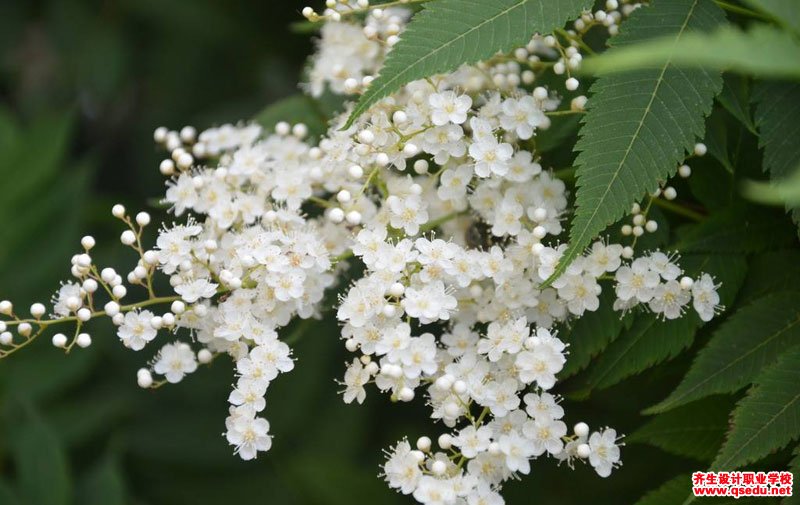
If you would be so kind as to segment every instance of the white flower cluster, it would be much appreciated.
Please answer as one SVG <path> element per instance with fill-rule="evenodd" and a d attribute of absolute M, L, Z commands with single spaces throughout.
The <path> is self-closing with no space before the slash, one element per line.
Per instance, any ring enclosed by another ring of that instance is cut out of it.
<path fill-rule="evenodd" d="M 252 459 L 272 445 L 263 399 L 271 380 L 295 367 L 290 347 L 278 335 L 293 319 L 319 317 L 324 294 L 354 255 L 365 266 L 364 275 L 350 284 L 336 308 L 347 350 L 357 354 L 347 366 L 342 384 L 345 402 L 365 402 L 369 383 L 403 403 L 424 395 L 433 417 L 446 427 L 433 451 L 431 438 L 421 437 L 414 448 L 403 440 L 390 451 L 383 472 L 390 486 L 426 504 L 504 503 L 499 491 L 506 479 L 529 473 L 531 460 L 547 455 L 570 464 L 585 460 L 604 478 L 620 463 L 619 438 L 613 429 L 591 430 L 579 421 L 569 435 L 559 397 L 551 394 L 568 354 L 556 331 L 571 320 L 598 309 L 602 290 L 615 291 L 614 309 L 626 311 L 640 306 L 670 320 L 682 316 L 690 303 L 704 321 L 720 310 L 716 284 L 710 276 L 686 277 L 672 256 L 654 250 L 635 257 L 634 246 L 598 241 L 548 286 L 566 247 L 559 243 L 569 198 L 557 173 L 543 169 L 533 143 L 563 101 L 555 91 L 529 86 L 541 70 L 567 74 L 581 63 L 577 36 L 596 24 L 612 29 L 622 16 L 610 0 L 607 13 L 584 15 L 567 34 L 566 49 L 555 36 L 534 37 L 526 47 L 475 66 L 411 83 L 377 104 L 344 131 L 346 112 L 333 120 L 327 135 L 312 144 L 305 125 L 280 122 L 272 134 L 255 125 L 226 125 L 198 133 L 191 126 L 175 132 L 159 127 L 154 138 L 172 154 L 159 167 L 168 178 L 165 200 L 176 216 L 189 215 L 183 223 L 163 226 L 152 249 L 142 247 L 142 233 L 151 218 L 144 212 L 132 219 L 119 204 L 112 212 L 128 226 L 119 239 L 140 257 L 126 281 L 147 293 L 142 301 L 123 305 L 129 289 L 114 269 L 97 267 L 89 254 L 95 240 L 83 238 L 84 252 L 72 257 L 73 282 L 63 284 L 53 301 L 53 319 L 42 319 L 46 307 L 35 303 L 30 320 L 17 317 L 10 302 L 0 302 L 0 312 L 12 318 L 0 323 L 2 356 L 18 350 L 52 324 L 76 322 L 75 338 L 56 334 L 52 343 L 68 350 L 92 343 L 81 326 L 94 317 L 111 316 L 124 346 L 139 352 L 163 333 L 190 336 L 185 342 L 171 337 L 137 377 L 142 388 L 174 383 L 220 355 L 228 355 L 236 364 L 237 381 L 230 395 L 226 438 L 243 459 Z M 332 2 L 309 76 L 309 92 L 358 93 L 368 85 L 409 17 L 407 9 L 370 10 L 362 24 L 338 21 L 341 2 Z M 167 277 L 174 294 L 157 297 L 153 279 L 158 270 Z M 587 100 L 579 95 L 564 113 L 580 112 Z M 96 297 L 105 292 L 110 299 L 101 309 Z M 570 76 L 565 87 L 574 91 L 580 84 Z M 169 304 L 169 311 L 156 313 L 158 304 Z M 360 0 L 352 12 L 370 7 Z"/>

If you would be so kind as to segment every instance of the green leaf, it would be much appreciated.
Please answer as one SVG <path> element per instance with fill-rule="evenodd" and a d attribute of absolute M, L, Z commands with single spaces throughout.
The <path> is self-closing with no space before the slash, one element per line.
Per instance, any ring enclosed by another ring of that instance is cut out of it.
<path fill-rule="evenodd" d="M 85 475 L 78 488 L 78 502 L 82 505 L 123 505 L 127 503 L 122 469 L 119 463 L 114 457 L 108 456 L 101 461 Z"/>
<path fill-rule="evenodd" d="M 788 351 L 772 366 L 763 370 L 755 380 L 756 385 L 739 404 L 733 414 L 733 426 L 726 442 L 713 464 L 711 468 L 724 469 L 736 469 L 753 462 L 786 445 L 800 436 L 800 347 L 796 347 Z"/>
<path fill-rule="evenodd" d="M 708 118 L 704 141 L 708 149 L 708 153 L 716 159 L 730 174 L 734 174 L 734 168 L 732 163 L 728 154 L 728 125 L 726 121 L 727 116 L 724 112 L 724 110 L 717 107 Z"/>
<path fill-rule="evenodd" d="M 800 34 L 800 10 L 798 10 L 796 0 L 744 0 L 748 3 L 762 11 L 771 15 L 776 22 L 794 31 L 795 33 Z"/>
<path fill-rule="evenodd" d="M 19 501 L 11 486 L 4 480 L 0 480 L 0 503 L 7 505 L 20 505 Z"/>
<path fill-rule="evenodd" d="M 753 134 L 757 134 L 750 109 L 750 84 L 748 78 L 735 74 L 726 74 L 724 78 L 723 91 L 716 97 L 718 101 Z"/>
<path fill-rule="evenodd" d="M 766 365 L 773 362 L 791 345 L 800 343 L 800 307 L 797 300 L 800 293 L 789 291 L 768 295 L 740 309 L 724 322 L 714 334 L 706 347 L 699 352 L 689 371 L 681 383 L 667 399 L 643 411 L 648 414 L 662 412 L 713 394 L 734 392 L 749 384 Z"/>
<path fill-rule="evenodd" d="M 771 293 L 796 289 L 800 284 L 800 268 L 796 268 L 800 263 L 800 251 L 793 249 L 791 250 L 769 251 L 755 256 L 750 263 L 746 280 L 739 294 L 738 303 L 749 302 Z"/>
<path fill-rule="evenodd" d="M 638 315 L 631 328 L 625 331 L 604 350 L 590 369 L 585 380 L 589 388 L 598 389 L 606 388 L 630 376 L 641 372 L 650 367 L 674 357 L 692 344 L 696 331 L 703 323 L 691 308 L 687 308 L 687 313 L 679 319 L 663 321 L 654 314 L 649 313 Z M 724 302 L 730 303 L 744 279 L 746 264 L 743 258 L 737 255 L 707 256 L 685 256 L 681 262 L 688 275 L 696 275 L 703 271 L 719 279 L 724 279 L 720 294 Z"/>
<path fill-rule="evenodd" d="M 671 63 L 675 66 L 732 71 L 764 77 L 779 78 L 800 78 L 800 43 L 788 32 L 766 25 L 758 24 L 746 32 L 732 26 L 725 26 L 708 33 L 690 33 L 676 41 L 674 37 L 665 37 L 633 46 L 620 51 L 609 52 L 587 60 L 583 68 L 585 72 L 602 73 L 636 69 L 655 64 Z"/>
<path fill-rule="evenodd" d="M 55 433 L 44 421 L 38 412 L 29 412 L 23 424 L 16 431 L 12 439 L 14 459 L 17 472 L 17 490 L 22 502 L 39 505 L 68 505 L 71 500 L 71 484 L 66 455 Z"/>
<path fill-rule="evenodd" d="M 635 505 L 674 505 L 678 503 L 682 503 L 690 492 L 690 488 L 692 480 L 691 475 L 686 474 L 677 476 L 663 484 L 658 488 L 649 492 L 640 499 Z"/>
<path fill-rule="evenodd" d="M 795 476 L 800 475 L 800 446 L 794 448 L 793 454 L 794 456 L 790 462 L 788 470 Z M 796 492 L 793 492 L 793 495 L 784 499 L 781 503 L 781 505 L 795 505 L 800 504 L 800 493 Z"/>
<path fill-rule="evenodd" d="M 273 103 L 260 112 L 254 119 L 258 123 L 267 131 L 273 131 L 275 126 L 278 122 L 285 121 L 291 124 L 304 123 L 308 128 L 310 137 L 318 137 L 326 133 L 330 117 L 324 105 L 313 98 L 301 93 L 297 93 Z"/>
<path fill-rule="evenodd" d="M 795 141 L 800 135 L 800 122 L 796 120 L 800 112 L 800 83 L 764 82 L 757 85 L 754 91 L 753 100 L 756 105 L 755 116 L 756 125 L 760 134 L 759 145 L 764 149 L 764 157 L 763 166 L 773 181 L 777 181 L 788 177 L 800 164 L 800 143 Z M 791 207 L 792 220 L 800 226 L 800 206 Z"/>
<path fill-rule="evenodd" d="M 800 166 L 788 177 L 780 180 L 774 180 L 769 182 L 751 181 L 745 181 L 744 185 L 742 189 L 744 195 L 751 200 L 763 204 L 784 206 L 791 209 L 797 209 L 800 205 Z"/>
<path fill-rule="evenodd" d="M 414 17 L 388 56 L 380 73 L 361 97 L 344 127 L 349 128 L 355 120 L 373 104 L 411 81 L 455 70 L 462 65 L 474 63 L 489 58 L 498 52 L 507 52 L 528 42 L 534 33 L 549 33 L 564 26 L 566 22 L 579 16 L 582 10 L 590 8 L 594 2 L 590 0 L 439 0 L 426 4 L 424 9 Z"/>
<path fill-rule="evenodd" d="M 728 425 L 728 417 L 735 403 L 730 398 L 722 396 L 692 403 L 655 417 L 626 438 L 626 443 L 644 443 L 653 445 L 676 455 L 689 457 L 703 461 L 710 462 L 717 453 L 724 440 Z"/>
<path fill-rule="evenodd" d="M 632 204 L 657 188 L 659 183 L 675 173 L 679 164 L 704 131 L 704 117 L 710 112 L 714 97 L 723 86 L 719 72 L 680 69 L 667 62 L 661 65 L 602 77 L 591 87 L 592 95 L 575 150 L 579 152 L 576 162 L 577 172 L 576 210 L 570 233 L 570 244 L 549 282 L 559 276 L 597 234 L 629 212 Z M 722 11 L 712 2 L 696 0 L 655 0 L 651 6 L 644 6 L 633 13 L 617 37 L 611 39 L 615 46 L 607 53 L 613 53 L 655 37 L 670 36 L 676 43 L 693 30 L 708 31 L 725 20 Z"/>
<path fill-rule="evenodd" d="M 602 349 L 606 347 L 617 338 L 625 325 L 623 318 L 619 312 L 613 310 L 613 303 L 615 296 L 613 289 L 607 288 L 600 294 L 600 306 L 598 310 L 593 312 L 588 312 L 574 322 L 571 327 L 559 332 L 559 338 L 570 345 L 569 350 L 569 357 L 564 368 L 559 375 L 561 379 L 574 375 L 588 366 L 590 362 Z"/>
<path fill-rule="evenodd" d="M 711 215 L 700 223 L 682 228 L 676 248 L 681 251 L 697 253 L 704 252 L 758 252 L 792 245 L 797 242 L 790 222 L 772 209 L 754 206 L 743 206 L 739 205 Z"/>

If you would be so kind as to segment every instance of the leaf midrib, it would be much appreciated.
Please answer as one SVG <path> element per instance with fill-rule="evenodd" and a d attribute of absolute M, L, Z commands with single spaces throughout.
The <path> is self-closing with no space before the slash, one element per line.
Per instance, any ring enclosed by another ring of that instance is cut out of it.
<path fill-rule="evenodd" d="M 728 362 L 727 364 L 710 375 L 680 396 L 676 397 L 673 401 L 668 403 L 658 410 L 662 412 L 669 409 L 677 402 L 685 398 L 701 386 L 705 384 L 755 352 L 792 328 L 800 323 L 800 314 L 795 320 L 790 322 L 787 326 L 774 333 L 765 339 L 745 353 L 733 360 Z"/>
<path fill-rule="evenodd" d="M 418 61 L 415 65 L 422 61 L 428 60 L 446 48 L 449 48 L 452 44 L 488 24 L 529 2 L 531 0 L 519 0 L 518 2 L 495 15 L 478 24 L 436 49 L 432 51 Z M 378 97 L 386 89 L 391 87 L 395 81 L 401 80 L 414 66 L 410 66 L 398 73 L 393 77 L 387 80 L 371 94 Z"/>
<path fill-rule="evenodd" d="M 595 219 L 602 205 L 611 190 L 612 185 L 619 177 L 620 172 L 630 153 L 648 116 L 662 82 L 667 69 L 671 65 L 672 56 L 670 56 L 665 63 L 662 68 L 649 101 L 635 132 L 631 139 L 622 159 L 614 173 L 610 183 L 606 187 L 599 201 L 600 203 L 596 204 L 586 223 L 592 223 Z M 673 48 L 677 42 L 683 34 L 698 4 L 699 0 L 694 1 L 673 43 Z M 575 244 L 579 244 L 584 240 L 589 228 L 587 225 L 576 238 L 571 241 Z"/>

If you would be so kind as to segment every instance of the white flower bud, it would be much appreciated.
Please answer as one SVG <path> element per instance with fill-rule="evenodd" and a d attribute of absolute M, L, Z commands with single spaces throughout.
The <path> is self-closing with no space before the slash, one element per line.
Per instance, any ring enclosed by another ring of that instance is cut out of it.
<path fill-rule="evenodd" d="M 355 210 L 351 210 L 353 211 L 348 212 L 346 216 L 346 219 L 349 224 L 353 225 L 357 225 L 361 223 L 362 217 L 361 213 Z"/>
<path fill-rule="evenodd" d="M 679 175 L 683 178 L 687 178 L 691 176 L 692 171 L 690 166 L 683 164 L 685 165 L 680 166 L 678 170 Z"/>
<path fill-rule="evenodd" d="M 117 218 L 123 218 L 125 215 L 125 208 L 123 205 L 119 204 L 115 204 L 112 208 L 112 215 Z"/>
<path fill-rule="evenodd" d="M 572 77 L 571 77 L 566 80 L 566 81 L 565 85 L 567 90 L 573 91 L 576 90 L 579 86 L 579 82 L 576 78 Z"/>
<path fill-rule="evenodd" d="M 6 315 L 11 315 L 13 311 L 13 305 L 10 301 L 6 300 L 2 300 L 1 302 L 0 300 L 0 313 Z"/>
<path fill-rule="evenodd" d="M 284 121 L 279 121 L 275 126 L 275 131 L 278 135 L 285 136 L 289 134 L 291 130 L 289 123 Z"/>
<path fill-rule="evenodd" d="M 81 243 L 82 247 L 88 251 L 94 247 L 96 243 L 94 238 L 92 236 L 86 235 L 88 236 L 84 236 L 81 240 Z"/>
<path fill-rule="evenodd" d="M 446 472 L 447 468 L 446 464 L 444 461 L 440 460 L 435 460 L 431 467 L 431 471 L 436 475 L 442 475 Z"/>
<path fill-rule="evenodd" d="M 86 348 L 90 346 L 92 342 L 91 336 L 87 333 L 81 333 L 77 336 L 76 341 L 77 345 L 82 348 Z"/>
<path fill-rule="evenodd" d="M 467 390 L 467 386 L 465 382 L 461 380 L 458 380 L 454 382 L 453 387 L 453 392 L 459 395 L 465 394 Z"/>
<path fill-rule="evenodd" d="M 347 350 L 351 352 L 355 352 L 358 348 L 358 342 L 353 338 L 348 338 L 345 342 L 345 346 Z"/>
<path fill-rule="evenodd" d="M 348 168 L 348 173 L 351 177 L 355 179 L 359 179 L 363 176 L 364 172 L 362 167 L 358 165 L 353 165 Z"/>
<path fill-rule="evenodd" d="M 153 134 L 153 138 L 155 142 L 159 143 L 163 143 L 166 139 L 168 132 L 168 128 L 162 126 L 155 129 Z"/>
<path fill-rule="evenodd" d="M 137 384 L 142 388 L 150 388 L 153 382 L 152 375 L 150 371 L 142 367 L 137 373 Z"/>
<path fill-rule="evenodd" d="M 340 223 L 344 220 L 345 216 L 343 209 L 336 207 L 338 208 L 333 208 L 328 211 L 328 218 L 331 222 L 336 223 Z"/>
<path fill-rule="evenodd" d="M 449 450 L 452 446 L 452 436 L 448 434 L 443 434 L 438 437 L 437 442 L 440 448 L 444 450 Z"/>
<path fill-rule="evenodd" d="M 648 220 L 645 224 L 645 230 L 650 233 L 655 232 L 658 228 L 658 224 L 656 221 L 652 220 Z"/>
<path fill-rule="evenodd" d="M 197 357 L 198 361 L 202 364 L 207 364 L 211 362 L 213 358 L 213 355 L 210 350 L 204 348 L 197 352 Z"/>
<path fill-rule="evenodd" d="M 79 321 L 85 322 L 90 320 L 92 317 L 92 313 L 90 309 L 84 307 L 84 308 L 79 309 L 76 314 Z"/>
<path fill-rule="evenodd" d="M 405 287 L 402 283 L 396 282 L 390 286 L 389 290 L 389 294 L 394 297 L 399 297 L 403 295 L 405 291 Z"/>
<path fill-rule="evenodd" d="M 160 162 L 159 169 L 160 173 L 166 176 L 170 176 L 174 174 L 175 170 L 175 163 L 170 159 L 165 159 Z"/>
<path fill-rule="evenodd" d="M 30 312 L 33 317 L 37 319 L 41 318 L 45 314 L 46 310 L 44 305 L 40 303 L 33 303 L 30 308 Z"/>
<path fill-rule="evenodd" d="M 423 436 L 417 439 L 416 444 L 417 449 L 421 451 L 426 452 L 430 451 L 431 446 L 432 442 L 430 438 L 426 436 Z"/>
<path fill-rule="evenodd" d="M 139 212 L 136 216 L 136 222 L 141 226 L 146 226 L 150 223 L 151 219 L 150 215 L 146 212 Z"/>
<path fill-rule="evenodd" d="M 66 347 L 68 339 L 65 335 L 61 333 L 57 333 L 52 337 L 51 341 L 53 346 L 58 348 L 62 348 Z"/>
<path fill-rule="evenodd" d="M 580 444 L 577 448 L 576 453 L 579 458 L 584 459 L 588 458 L 590 456 L 591 452 L 589 445 L 584 443 L 585 444 Z"/>
<path fill-rule="evenodd" d="M 120 240 L 123 245 L 130 246 L 136 242 L 136 236 L 134 232 L 130 230 L 126 230 L 120 235 Z"/>
<path fill-rule="evenodd" d="M 680 279 L 680 284 L 682 289 L 687 290 L 691 289 L 694 283 L 693 279 L 687 276 L 685 276 Z"/>
<path fill-rule="evenodd" d="M 701 143 L 697 143 L 694 147 L 693 151 L 695 155 L 700 156 L 704 156 L 707 152 L 707 147 L 705 144 Z"/>
<path fill-rule="evenodd" d="M 412 401 L 415 395 L 413 389 L 406 387 L 402 387 L 398 394 L 398 399 L 404 402 L 408 402 Z"/>
<path fill-rule="evenodd" d="M 3 331 L 0 335 L 0 345 L 11 345 L 13 341 L 13 335 L 11 332 L 7 331 Z"/>
<path fill-rule="evenodd" d="M 125 319 L 124 314 L 120 313 L 118 313 L 112 317 L 112 323 L 117 326 L 119 326 L 123 324 Z"/>
<path fill-rule="evenodd" d="M 32 327 L 31 324 L 27 323 L 22 323 L 17 326 L 17 331 L 21 336 L 26 337 L 26 338 L 30 336 L 32 331 Z"/>
<path fill-rule="evenodd" d="M 586 423 L 582 422 L 578 422 L 574 427 L 574 433 L 579 437 L 584 437 L 588 436 L 589 432 L 589 427 Z"/>
<path fill-rule="evenodd" d="M 171 307 L 171 311 L 175 314 L 179 315 L 184 313 L 186 309 L 186 307 L 183 301 L 177 300 L 172 302 Z"/>
<path fill-rule="evenodd" d="M 670 187 L 665 188 L 663 192 L 663 195 L 665 199 L 670 200 L 674 200 L 677 196 L 677 192 L 674 187 L 668 186 Z"/>
<path fill-rule="evenodd" d="M 119 284 L 112 288 L 112 293 L 115 298 L 119 299 L 124 298 L 127 293 L 127 289 L 123 285 Z"/>

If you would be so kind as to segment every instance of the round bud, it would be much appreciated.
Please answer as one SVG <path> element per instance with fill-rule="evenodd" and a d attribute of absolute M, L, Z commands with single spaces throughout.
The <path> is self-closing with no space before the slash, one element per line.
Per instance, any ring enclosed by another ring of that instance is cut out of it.
<path fill-rule="evenodd" d="M 145 212 L 139 212 L 136 216 L 136 222 L 141 226 L 146 226 L 150 223 L 151 219 L 149 213 Z"/>
<path fill-rule="evenodd" d="M 405 287 L 402 283 L 396 282 L 390 286 L 389 290 L 389 294 L 394 297 L 399 297 L 403 295 L 405 291 Z"/>
<path fill-rule="evenodd" d="M 275 132 L 279 135 L 284 136 L 289 134 L 291 129 L 289 123 L 284 121 L 281 121 L 276 124 L 275 128 Z"/>
<path fill-rule="evenodd" d="M 688 178 L 691 174 L 692 173 L 691 169 L 692 168 L 687 165 L 683 164 L 685 165 L 680 166 L 678 170 L 680 177 L 684 178 Z"/>
<path fill-rule="evenodd" d="M 423 452 L 418 450 L 413 450 L 409 452 L 410 456 L 411 454 L 415 460 L 418 464 L 423 462 L 425 460 L 425 456 Z"/>
<path fill-rule="evenodd" d="M 633 248 L 629 246 L 624 246 L 622 252 L 622 257 L 626 259 L 629 259 L 633 257 L 634 253 L 634 252 Z"/>
<path fill-rule="evenodd" d="M 113 268 L 109 267 L 105 267 L 101 272 L 101 278 L 104 282 L 109 283 L 117 276 L 116 272 Z"/>
<path fill-rule="evenodd" d="M 82 303 L 80 298 L 75 296 L 69 296 L 65 302 L 65 304 L 70 311 L 75 311 L 79 309 L 81 307 Z"/>
<path fill-rule="evenodd" d="M 92 279 L 87 279 L 83 282 L 82 286 L 83 290 L 90 294 L 96 292 L 98 288 L 98 284 L 96 280 Z"/>
<path fill-rule="evenodd" d="M 588 458 L 590 456 L 591 452 L 589 445 L 584 443 L 585 444 L 580 444 L 577 448 L 576 453 L 579 458 L 584 459 Z"/>
<path fill-rule="evenodd" d="M 680 284 L 682 289 L 687 290 L 691 289 L 694 283 L 693 279 L 687 276 L 685 276 L 680 279 Z"/>
<path fill-rule="evenodd" d="M 84 307 L 84 308 L 79 309 L 76 314 L 79 321 L 85 322 L 90 320 L 92 316 L 92 313 L 90 309 Z"/>
<path fill-rule="evenodd" d="M 348 190 L 342 189 L 344 190 L 339 191 L 336 196 L 337 200 L 341 203 L 346 203 L 350 201 L 351 199 L 351 194 Z"/>
<path fill-rule="evenodd" d="M 31 324 L 27 323 L 20 323 L 17 328 L 17 332 L 22 336 L 27 338 L 27 337 L 31 335 L 32 329 L 32 328 Z"/>
<path fill-rule="evenodd" d="M 65 335 L 61 333 L 57 333 L 52 337 L 51 341 L 53 346 L 58 348 L 62 348 L 66 347 L 68 339 Z"/>
<path fill-rule="evenodd" d="M 645 223 L 645 229 L 646 231 L 651 233 L 655 232 L 658 228 L 658 224 L 655 220 L 650 220 Z"/>
<path fill-rule="evenodd" d="M 163 321 L 162 317 L 158 316 L 153 316 L 150 320 L 150 326 L 154 329 L 158 330 L 162 328 L 163 326 Z"/>
<path fill-rule="evenodd" d="M 633 230 L 631 225 L 626 224 L 621 227 L 621 232 L 623 236 L 629 236 L 631 235 Z"/>
<path fill-rule="evenodd" d="M 467 386 L 465 382 L 461 380 L 458 380 L 454 382 L 453 387 L 453 392 L 459 395 L 465 394 L 467 390 Z"/>
<path fill-rule="evenodd" d="M 406 113 L 402 110 L 398 110 L 393 113 L 392 117 L 392 121 L 396 124 L 403 124 L 407 122 L 408 121 L 408 117 Z"/>
<path fill-rule="evenodd" d="M 437 442 L 440 448 L 444 450 L 449 450 L 452 446 L 452 436 L 448 434 L 443 434 L 438 437 Z"/>
<path fill-rule="evenodd" d="M 416 446 L 420 451 L 427 452 L 430 450 L 432 443 L 431 439 L 427 436 L 423 436 L 418 438 L 416 442 Z"/>
<path fill-rule="evenodd" d="M 186 126 L 181 129 L 179 134 L 182 141 L 186 143 L 190 143 L 194 142 L 196 138 L 197 132 L 195 128 L 191 126 Z"/>
<path fill-rule="evenodd" d="M 414 392 L 411 388 L 405 387 L 404 387 L 399 391 L 398 395 L 398 399 L 401 401 L 406 402 L 410 402 L 414 397 Z"/>
<path fill-rule="evenodd" d="M 634 236 L 637 237 L 639 237 L 643 235 L 644 234 L 644 230 L 642 226 L 637 226 L 639 225 L 635 226 L 634 226 L 632 231 Z"/>
<path fill-rule="evenodd" d="M 137 384 L 142 388 L 150 388 L 153 382 L 152 375 L 150 371 L 142 367 L 137 373 Z"/>
<path fill-rule="evenodd" d="M 109 316 L 114 316 L 120 312 L 120 306 L 117 302 L 113 301 L 110 301 L 105 304 L 104 309 L 105 313 Z"/>
<path fill-rule="evenodd" d="M 336 223 L 340 223 L 344 220 L 345 216 L 343 209 L 336 207 L 338 208 L 333 208 L 328 211 L 328 218 L 331 222 Z"/>
<path fill-rule="evenodd" d="M 314 10 L 311 7 L 307 6 L 301 10 L 303 16 L 308 19 L 313 17 L 315 13 L 314 14 Z"/>
<path fill-rule="evenodd" d="M 357 225 L 361 223 L 362 217 L 361 213 L 355 210 L 351 210 L 353 211 L 348 212 L 346 216 L 346 219 L 349 224 L 353 225 Z"/>
<path fill-rule="evenodd" d="M 701 143 L 697 143 L 694 147 L 693 151 L 695 155 L 700 156 L 704 156 L 707 152 L 707 147 L 705 144 Z"/>
<path fill-rule="evenodd" d="M 112 317 L 112 323 L 117 326 L 123 325 L 125 317 L 122 313 L 118 313 Z"/>
<path fill-rule="evenodd" d="M 82 348 L 86 348 L 90 346 L 92 342 L 91 336 L 87 333 L 81 333 L 77 336 L 76 341 L 77 345 Z"/>
<path fill-rule="evenodd" d="M 539 86 L 534 89 L 533 94 L 534 98 L 538 100 L 544 100 L 548 98 L 548 92 L 546 88 Z"/>
<path fill-rule="evenodd" d="M 352 78 L 347 78 L 344 82 L 344 89 L 346 93 L 350 94 L 357 93 L 360 83 L 357 79 L 350 77 Z"/>
<path fill-rule="evenodd" d="M 389 164 L 390 160 L 387 154 L 382 152 L 376 155 L 376 157 L 375 161 L 378 165 L 382 166 L 386 166 Z"/>
<path fill-rule="evenodd" d="M 646 217 L 640 214 L 636 214 L 633 219 L 633 224 L 639 226 L 643 225 L 645 222 Z"/>
<path fill-rule="evenodd" d="M 115 298 L 120 299 L 124 297 L 127 293 L 127 289 L 123 285 L 119 284 L 112 288 L 112 293 Z"/>
<path fill-rule="evenodd" d="M 133 245 L 136 241 L 136 236 L 134 232 L 130 230 L 126 230 L 121 234 L 120 239 L 121 243 L 127 246 Z"/>
<path fill-rule="evenodd" d="M 6 300 L 2 300 L 1 302 L 0 300 L 0 313 L 4 314 L 5 315 L 10 315 L 13 311 L 13 305 L 10 301 Z"/>
<path fill-rule="evenodd" d="M 576 78 L 572 77 L 571 77 L 566 80 L 566 81 L 565 85 L 567 90 L 573 91 L 576 90 L 579 86 L 579 82 Z"/>
<path fill-rule="evenodd" d="M 180 154 L 177 158 L 177 164 L 180 168 L 185 170 L 190 168 L 194 162 L 193 156 L 187 152 L 185 152 Z"/>
<path fill-rule="evenodd" d="M 359 346 L 357 341 L 353 338 L 348 338 L 345 342 L 345 346 L 348 351 L 353 352 L 357 351 L 358 347 Z"/>
<path fill-rule="evenodd" d="M 544 221 L 547 217 L 548 214 L 547 209 L 541 207 L 537 207 L 533 212 L 531 216 L 534 221 L 540 222 Z"/>
<path fill-rule="evenodd" d="M 117 218 L 123 218 L 125 215 L 125 208 L 123 205 L 119 204 L 115 204 L 112 208 L 112 215 Z"/>
<path fill-rule="evenodd" d="M 416 173 L 421 175 L 428 173 L 429 169 L 429 161 L 421 159 L 414 162 L 413 168 Z"/>
<path fill-rule="evenodd" d="M 443 391 L 448 391 L 453 386 L 454 380 L 453 376 L 449 374 L 445 374 L 440 377 L 436 379 L 435 383 L 436 387 Z"/>
<path fill-rule="evenodd" d="M 389 318 L 393 317 L 396 313 L 397 310 L 395 306 L 391 304 L 388 304 L 383 307 L 382 312 L 385 317 Z"/>
<path fill-rule="evenodd" d="M 81 242 L 82 247 L 88 251 L 94 247 L 96 243 L 94 238 L 91 236 L 87 235 L 87 236 L 82 237 Z"/>
<path fill-rule="evenodd" d="M 375 141 L 375 136 L 373 132 L 367 129 L 360 131 L 358 135 L 359 141 L 365 144 L 370 144 Z"/>
<path fill-rule="evenodd" d="M 365 370 L 370 376 L 373 376 L 377 374 L 379 370 L 379 365 L 375 362 L 373 361 L 366 365 Z"/>
<path fill-rule="evenodd" d="M 0 345 L 11 345 L 13 341 L 13 335 L 12 333 L 8 331 L 3 331 L 5 332 L 0 333 Z"/>
<path fill-rule="evenodd" d="M 168 133 L 168 129 L 164 126 L 160 126 L 154 130 L 153 136 L 154 142 L 161 143 L 165 142 Z"/>
<path fill-rule="evenodd" d="M 44 305 L 40 303 L 33 303 L 30 308 L 30 312 L 33 317 L 37 319 L 41 318 L 45 314 L 46 310 Z"/>
<path fill-rule="evenodd" d="M 186 307 L 183 301 L 177 300 L 172 302 L 171 307 L 171 312 L 178 315 L 185 313 Z"/>
<path fill-rule="evenodd" d="M 547 231 L 546 228 L 540 225 L 537 225 L 533 230 L 533 236 L 538 239 L 542 239 L 543 238 L 547 235 Z"/>
<path fill-rule="evenodd" d="M 447 468 L 447 466 L 445 462 L 440 460 L 435 460 L 431 466 L 431 471 L 436 475 L 442 475 L 446 472 Z"/>
<path fill-rule="evenodd" d="M 213 358 L 213 355 L 210 350 L 204 348 L 197 352 L 197 357 L 198 361 L 202 364 L 207 364 L 211 362 Z"/>
<path fill-rule="evenodd" d="M 668 186 L 670 187 L 665 188 L 663 192 L 663 195 L 665 199 L 670 200 L 674 200 L 677 196 L 677 192 L 674 187 Z"/>
<path fill-rule="evenodd" d="M 172 313 L 168 312 L 162 315 L 162 322 L 164 327 L 170 327 L 174 326 L 175 322 L 175 317 Z"/>
<path fill-rule="evenodd" d="M 415 156 L 419 153 L 419 149 L 417 145 L 412 143 L 406 143 L 403 149 L 403 153 L 407 156 L 411 157 Z"/>
<path fill-rule="evenodd" d="M 586 423 L 582 422 L 578 422 L 574 427 L 574 433 L 579 437 L 584 437 L 588 436 L 589 432 L 589 427 Z"/>
<path fill-rule="evenodd" d="M 364 172 L 362 167 L 358 165 L 353 165 L 348 168 L 348 173 L 351 177 L 355 179 L 359 179 L 363 176 Z"/>

